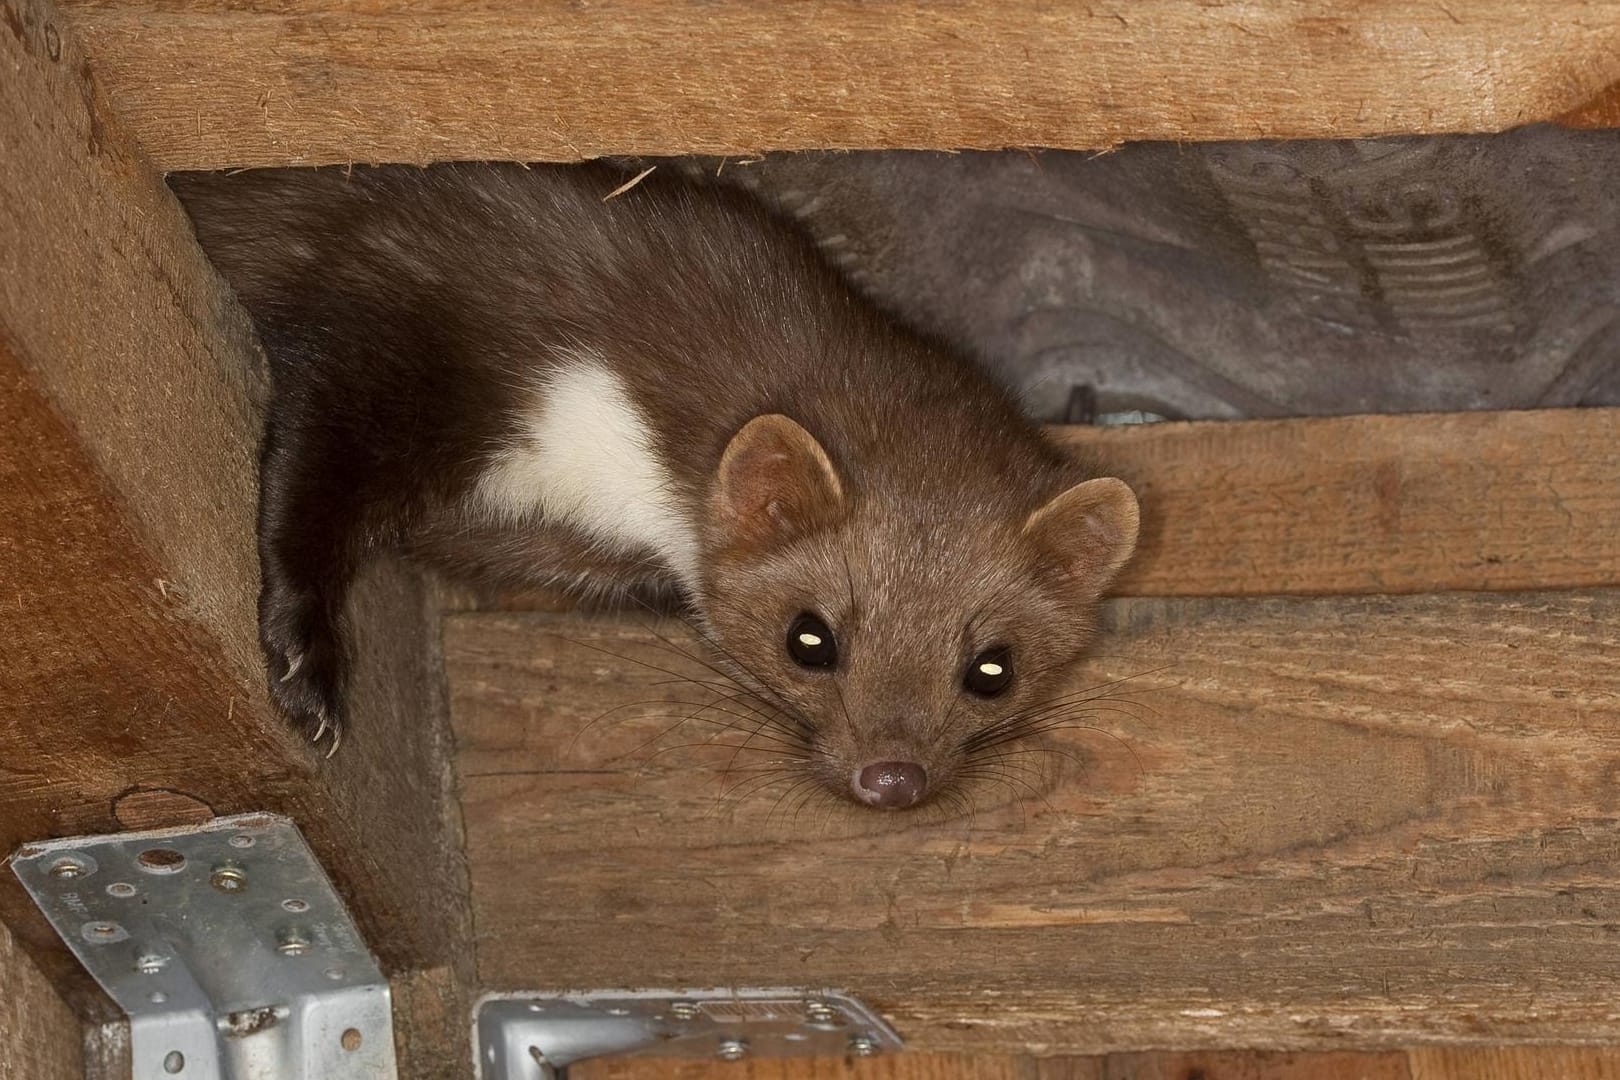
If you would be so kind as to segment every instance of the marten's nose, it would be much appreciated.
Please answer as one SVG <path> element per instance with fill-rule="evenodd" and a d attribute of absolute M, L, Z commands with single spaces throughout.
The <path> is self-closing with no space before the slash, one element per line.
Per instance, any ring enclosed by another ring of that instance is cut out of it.
<path fill-rule="evenodd" d="M 921 765 L 905 761 L 885 761 L 871 764 L 862 768 L 855 778 L 853 788 L 855 796 L 866 804 L 885 809 L 899 809 L 909 807 L 921 800 L 927 789 L 927 773 Z"/>

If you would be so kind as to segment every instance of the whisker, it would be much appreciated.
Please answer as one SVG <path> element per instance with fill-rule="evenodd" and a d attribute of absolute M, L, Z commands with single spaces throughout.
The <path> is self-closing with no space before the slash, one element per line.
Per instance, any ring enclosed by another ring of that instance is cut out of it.
<path fill-rule="evenodd" d="M 674 719 L 674 723 L 632 749 L 617 757 L 622 759 L 642 751 L 686 724 L 698 720 L 715 724 L 718 730 L 706 741 L 711 741 L 728 730 L 741 730 L 740 724 L 753 724 L 758 715 L 738 713 L 721 707 L 723 701 L 704 703 L 681 701 L 665 701 L 656 703 L 662 705 L 674 705 L 690 707 L 693 711 L 685 714 L 653 713 L 642 714 L 639 718 L 652 719 Z M 776 735 L 765 736 L 783 745 L 797 747 L 799 742 L 793 732 L 782 732 L 787 738 Z M 733 717 L 733 722 L 711 720 L 705 715 L 711 712 Z"/>
<path fill-rule="evenodd" d="M 1146 770 L 1139 756 L 1129 742 L 1112 732 L 1098 726 L 1078 723 L 1068 720 L 1058 720 L 1049 722 L 1031 729 L 1017 732 L 1006 737 L 976 747 L 974 752 L 979 753 L 1015 739 L 1030 739 L 1059 730 L 1077 730 L 1092 731 L 1103 735 L 1115 741 L 1131 755 L 1141 775 L 1146 775 Z M 1050 748 L 1042 748 L 1043 752 L 1050 752 Z"/>

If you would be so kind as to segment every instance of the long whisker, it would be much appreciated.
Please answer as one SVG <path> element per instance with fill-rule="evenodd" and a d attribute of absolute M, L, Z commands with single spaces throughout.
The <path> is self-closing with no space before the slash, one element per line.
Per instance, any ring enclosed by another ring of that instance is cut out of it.
<path fill-rule="evenodd" d="M 681 706 L 694 710 L 683 714 L 659 713 L 645 713 L 639 718 L 652 719 L 672 719 L 676 722 L 620 757 L 628 756 L 643 750 L 688 723 L 699 720 L 717 725 L 718 730 L 710 736 L 711 740 L 728 730 L 741 730 L 740 725 L 752 724 L 761 718 L 761 714 L 754 710 L 744 713 L 722 707 L 730 702 L 730 697 L 722 697 L 708 703 L 679 700 L 666 700 L 637 703 L 642 705 Z M 772 735 L 766 737 L 787 745 L 798 746 L 802 743 L 796 731 L 779 729 L 783 737 Z M 713 720 L 707 717 L 710 712 L 734 718 L 730 721 Z"/>
<path fill-rule="evenodd" d="M 756 684 L 755 690 L 771 701 L 773 705 L 803 725 L 807 731 L 814 731 L 814 725 L 788 702 L 775 692 L 750 668 L 705 631 L 697 622 L 685 617 L 680 617 L 683 624 L 711 649 L 719 654 Z"/>
<path fill-rule="evenodd" d="M 962 742 L 962 749 L 968 752 L 1011 739 L 1023 737 L 1039 730 L 1048 722 L 1072 720 L 1076 718 L 1109 715 L 1122 715 L 1136 721 L 1142 719 L 1130 710 L 1112 705 L 1096 705 L 1088 702 L 1074 705 L 1062 711 L 1053 711 L 1034 716 L 1011 718 L 976 732 Z"/>
<path fill-rule="evenodd" d="M 991 748 L 1016 739 L 1030 739 L 1059 730 L 1077 730 L 1092 731 L 1110 738 L 1121 746 L 1131 755 L 1139 773 L 1145 776 L 1146 770 L 1138 754 L 1128 741 L 1116 734 L 1100 727 L 1067 720 L 1059 720 L 1025 731 L 1020 731 L 1005 738 L 975 748 L 975 752 L 980 753 Z M 1042 748 L 1042 752 L 1051 752 L 1050 748 Z"/>

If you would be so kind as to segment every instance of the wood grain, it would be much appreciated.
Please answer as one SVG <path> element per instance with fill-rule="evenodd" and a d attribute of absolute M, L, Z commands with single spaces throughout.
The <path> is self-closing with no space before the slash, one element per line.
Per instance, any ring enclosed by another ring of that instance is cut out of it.
<path fill-rule="evenodd" d="M 6 928 L 0 924 L 0 1077 L 34 1080 L 84 1080 L 85 1068 L 80 1022 L 15 943 Z"/>
<path fill-rule="evenodd" d="M 1425 1048 L 1409 1052 L 1412 1080 L 1620 1080 L 1620 1050 L 1612 1047 L 1601 1049 L 1550 1047 L 1510 1047 Z"/>
<path fill-rule="evenodd" d="M 845 986 L 881 1006 L 920 1051 L 1086 1053 L 1200 1045 L 1282 1050 L 1398 1048 L 1408 1043 L 1610 1038 L 1620 948 L 1620 592 L 1320 599 L 1115 601 L 1106 652 L 1076 676 L 1084 686 L 1124 679 L 1111 703 L 1004 786 L 975 789 L 970 818 L 935 809 L 895 818 L 751 787 L 741 736 L 695 720 L 677 729 L 694 688 L 658 684 L 685 664 L 640 624 L 533 614 L 457 614 L 444 627 L 483 986 L 489 989 L 793 984 Z"/>
<path fill-rule="evenodd" d="M 725 1064 L 706 1060 L 602 1058 L 570 1067 L 570 1080 L 779 1080 L 995 1080 L 1048 1080 L 1038 1076 L 1034 1060 L 1009 1056 L 904 1054 L 865 1060 L 836 1058 L 764 1059 Z M 1099 1064 L 1088 1059 L 1084 1063 L 1091 1071 L 1066 1074 L 1062 1080 L 1102 1080 Z"/>
<path fill-rule="evenodd" d="M 1103 1060 L 1099 1080 L 1411 1080 L 1405 1056 L 1397 1052 L 1377 1053 L 1261 1053 L 1250 1051 L 1215 1051 L 1211 1052 L 1169 1052 L 1110 1055 Z M 1062 1072 L 1051 1075 L 1039 1074 L 1039 1080 L 1059 1080 Z"/>
<path fill-rule="evenodd" d="M 1620 408 L 1161 424 L 1122 428 L 1059 428 L 1062 440 L 1133 483 L 1145 508 L 1139 551 L 1117 590 L 1124 595 L 1240 596 L 1285 593 L 1382 593 L 1616 585 L 1620 579 Z"/>
<path fill-rule="evenodd" d="M 1345 1053 L 1275 1054 L 1238 1051 L 1180 1053 L 1166 1052 L 1083 1057 L 983 1056 L 908 1053 L 872 1060 L 826 1058 L 748 1061 L 737 1067 L 708 1061 L 641 1059 L 598 1059 L 572 1067 L 570 1077 L 579 1080 L 859 1080 L 1411 1080 L 1405 1057 L 1398 1053 L 1351 1054 Z M 1457 1073 L 1456 1080 L 1478 1080 L 1477 1075 Z"/>
<path fill-rule="evenodd" d="M 464 953 L 451 944 L 466 907 L 449 841 L 454 834 L 444 730 L 438 724 L 435 616 L 420 580 L 382 566 L 362 585 L 353 613 L 361 629 L 351 735 L 339 757 L 328 763 L 286 727 L 267 704 L 255 641 L 254 519 L 259 368 L 247 321 L 196 246 L 179 206 L 113 120 L 72 33 L 42 0 L 0 0 L 0 68 L 8 73 L 0 105 L 0 732 L 0 854 L 27 840 L 118 829 L 114 803 L 132 791 L 169 791 L 175 820 L 207 811 L 277 810 L 298 820 L 389 969 L 452 964 Z M 9 874 L 0 875 L 0 914 L 69 1001 L 99 1016 L 98 995 Z"/>
<path fill-rule="evenodd" d="M 514 0 L 273 0 L 72 0 L 66 5 L 126 123 L 144 149 L 165 169 L 316 163 L 465 159 L 570 160 L 609 154 L 744 154 L 770 149 L 892 147 L 953 148 L 1023 146 L 1105 148 L 1127 140 L 1340 137 L 1397 133 L 1499 130 L 1576 110 L 1620 77 L 1620 9 L 1583 0 L 1482 0 L 1451 4 L 1419 0 L 1241 0 L 1196 5 L 1171 0 L 1070 4 L 1015 0 L 870 5 L 851 0 L 786 5 L 734 0 L 602 0 L 589 4 L 532 4 Z"/>
<path fill-rule="evenodd" d="M 1620 1049 L 1512 1046 L 1484 1048 L 1426 1048 L 1404 1053 L 1265 1053 L 1249 1051 L 1173 1052 L 1047 1058 L 906 1054 L 874 1061 L 828 1059 L 756 1061 L 737 1066 L 704 1061 L 642 1059 L 597 1060 L 573 1067 L 580 1080 L 913 1080 L 1612 1080 L 1620 1075 Z"/>
<path fill-rule="evenodd" d="M 1581 105 L 1558 117 L 1557 122 L 1566 126 L 1581 128 L 1607 128 L 1620 127 L 1620 82 L 1615 82 Z"/>

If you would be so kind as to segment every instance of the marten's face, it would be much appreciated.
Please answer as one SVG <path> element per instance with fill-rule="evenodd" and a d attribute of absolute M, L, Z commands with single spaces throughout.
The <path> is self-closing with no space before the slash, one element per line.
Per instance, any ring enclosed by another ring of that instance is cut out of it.
<path fill-rule="evenodd" d="M 1088 481 L 1041 505 L 1039 498 L 994 500 L 955 516 L 917 512 L 847 492 L 807 434 L 782 418 L 762 418 L 747 429 L 771 420 L 773 428 L 727 463 L 748 470 L 720 489 L 725 504 L 710 529 L 711 569 L 700 601 L 706 629 L 720 659 L 755 696 L 767 744 L 838 794 L 880 809 L 905 809 L 955 786 L 1004 775 L 1009 744 L 1064 722 L 1074 711 L 1063 694 L 1068 673 L 1091 637 L 1097 600 L 1135 545 L 1136 503 L 1128 488 L 1117 480 Z"/>

